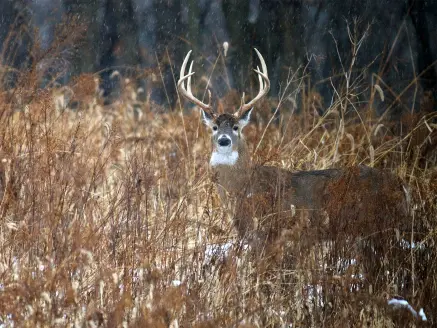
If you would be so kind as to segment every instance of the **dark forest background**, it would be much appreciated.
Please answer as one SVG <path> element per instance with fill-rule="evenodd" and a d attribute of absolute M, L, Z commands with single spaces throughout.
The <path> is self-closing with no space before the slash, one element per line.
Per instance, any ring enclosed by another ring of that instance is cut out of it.
<path fill-rule="evenodd" d="M 212 76 L 211 87 L 215 97 L 221 97 L 233 88 L 241 92 L 247 89 L 254 57 L 253 47 L 257 47 L 266 59 L 272 84 L 271 97 L 277 96 L 290 70 L 295 71 L 300 67 L 306 67 L 310 77 L 311 85 L 321 96 L 321 108 L 329 106 L 333 93 L 332 80 L 342 76 L 342 69 L 354 59 L 357 75 L 365 71 L 364 79 L 368 84 L 375 80 L 374 73 L 379 77 L 381 87 L 388 86 L 392 92 L 386 92 L 386 96 L 402 93 L 408 108 L 420 108 L 420 104 L 411 104 L 413 91 L 418 103 L 425 95 L 428 100 L 426 110 L 433 109 L 437 86 L 436 62 L 437 58 L 437 1 L 413 0 L 333 0 L 329 1 L 317 0 L 125 0 L 1 0 L 0 5 L 0 43 L 5 65 L 21 70 L 30 67 L 35 59 L 30 53 L 37 43 L 41 52 L 48 51 L 58 40 L 78 33 L 73 44 L 64 45 L 56 58 L 45 57 L 39 64 L 47 81 L 54 75 L 60 84 L 68 83 L 73 77 L 86 72 L 94 73 L 99 72 L 107 101 L 117 98 L 120 82 L 110 76 L 116 70 L 125 76 L 133 75 L 138 86 L 144 88 L 154 102 L 173 107 L 177 98 L 174 83 L 184 56 L 192 48 L 197 69 L 210 72 L 225 42 L 229 43 L 225 69 L 217 69 Z M 358 55 L 354 58 L 350 36 L 357 41 L 364 36 Z M 6 85 L 13 87 L 17 74 L 10 73 Z M 153 72 L 158 78 L 147 78 L 137 72 Z M 9 38 L 11 31 L 21 31 Z M 66 31 L 60 32 L 60 26 L 66 27 Z"/>

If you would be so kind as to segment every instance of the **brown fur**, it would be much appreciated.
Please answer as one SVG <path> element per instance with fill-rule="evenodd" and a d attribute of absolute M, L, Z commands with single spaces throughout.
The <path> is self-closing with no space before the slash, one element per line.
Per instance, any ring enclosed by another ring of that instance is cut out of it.
<path fill-rule="evenodd" d="M 242 140 L 238 145 L 239 159 L 234 166 L 222 165 L 214 167 L 215 177 L 223 204 L 231 204 L 234 212 L 234 222 L 240 237 L 258 238 L 273 241 L 287 231 L 293 228 L 303 216 L 308 222 L 311 233 L 322 234 L 324 238 L 332 238 L 341 234 L 345 237 L 364 237 L 380 231 L 399 229 L 403 224 L 401 218 L 406 218 L 408 213 L 407 197 L 402 182 L 396 177 L 389 173 L 365 166 L 342 169 L 334 169 L 294 172 L 271 166 L 250 166 L 245 144 Z"/>

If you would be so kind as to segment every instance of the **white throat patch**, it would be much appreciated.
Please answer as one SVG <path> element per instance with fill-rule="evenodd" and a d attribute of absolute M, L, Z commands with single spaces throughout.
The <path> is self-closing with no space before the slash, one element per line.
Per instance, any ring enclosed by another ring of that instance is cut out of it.
<path fill-rule="evenodd" d="M 210 165 L 214 167 L 214 166 L 221 165 L 233 165 L 237 162 L 239 155 L 237 151 L 233 151 L 228 153 L 222 153 L 215 151 L 212 154 L 210 161 Z"/>

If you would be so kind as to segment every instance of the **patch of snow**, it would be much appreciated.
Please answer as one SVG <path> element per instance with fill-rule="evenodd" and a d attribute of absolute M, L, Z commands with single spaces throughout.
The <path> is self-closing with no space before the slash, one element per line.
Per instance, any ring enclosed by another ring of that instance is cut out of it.
<path fill-rule="evenodd" d="M 226 243 L 222 244 L 209 244 L 206 246 L 205 253 L 205 260 L 210 259 L 215 256 L 226 256 L 233 245 L 230 241 Z"/>
<path fill-rule="evenodd" d="M 405 240 L 406 239 L 401 239 L 400 241 L 401 247 L 403 247 L 405 249 L 425 249 L 425 245 L 422 243 L 417 243 Z"/>
<path fill-rule="evenodd" d="M 183 283 L 179 280 L 173 280 L 171 284 L 173 284 L 171 285 L 177 287 L 181 285 Z"/>
<path fill-rule="evenodd" d="M 393 298 L 388 301 L 388 305 L 391 305 L 395 307 L 396 308 L 405 308 L 412 313 L 415 318 L 419 319 L 419 316 L 422 321 L 427 321 L 427 318 L 424 312 L 423 308 L 420 309 L 418 314 L 414 309 L 408 302 L 409 301 L 398 299 Z"/>
<path fill-rule="evenodd" d="M 422 321 L 427 321 L 427 318 L 424 312 L 424 311 L 422 307 L 419 311 L 419 316 L 421 317 Z"/>

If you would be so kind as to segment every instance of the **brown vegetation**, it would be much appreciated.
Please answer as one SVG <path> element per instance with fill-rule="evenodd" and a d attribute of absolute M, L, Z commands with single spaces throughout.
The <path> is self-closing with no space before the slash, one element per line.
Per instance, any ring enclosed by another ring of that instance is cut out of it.
<path fill-rule="evenodd" d="M 404 309 L 394 310 L 386 304 L 391 297 L 404 297 L 416 308 L 423 307 L 430 325 L 435 325 L 437 309 L 436 224 L 436 160 L 434 155 L 435 113 L 415 117 L 415 124 L 398 134 L 396 125 L 375 115 L 372 101 L 358 113 L 341 111 L 344 100 L 354 97 L 346 92 L 322 118 L 309 111 L 283 117 L 278 126 L 267 123 L 274 100 L 266 101 L 254 116 L 260 123 L 247 127 L 248 144 L 255 145 L 250 151 L 255 161 L 291 170 L 310 170 L 366 164 L 397 174 L 409 187 L 412 195 L 409 221 L 400 223 L 397 214 L 385 210 L 384 205 L 397 191 L 387 189 L 387 196 L 374 203 L 370 214 L 348 206 L 349 199 L 360 196 L 349 192 L 342 178 L 328 188 L 337 195 L 326 207 L 342 221 L 321 221 L 320 229 L 309 228 L 305 217 L 298 216 L 292 228 L 281 232 L 283 237 L 268 254 L 275 257 L 274 266 L 262 256 L 255 258 L 238 237 L 226 210 L 221 206 L 208 169 L 209 139 L 203 128 L 196 110 L 157 114 L 151 102 L 136 102 L 134 110 L 131 90 L 109 108 L 103 107 L 97 93 L 89 93 L 94 80 L 86 75 L 76 81 L 89 81 L 89 87 L 69 86 L 68 97 L 83 97 L 81 105 L 72 110 L 69 105 L 59 106 L 59 97 L 67 97 L 67 93 L 53 86 L 37 92 L 37 81 L 28 79 L 16 90 L 31 90 L 23 103 L 3 96 L 0 105 L 0 220 L 0 323 L 23 327 L 43 326 L 216 327 L 282 327 L 288 325 L 321 327 L 368 326 L 375 327 L 423 325 Z M 352 169 L 347 180 L 358 190 L 364 182 Z M 282 101 L 279 105 L 285 112 L 290 104 Z M 420 130 L 421 142 L 415 140 Z"/>

